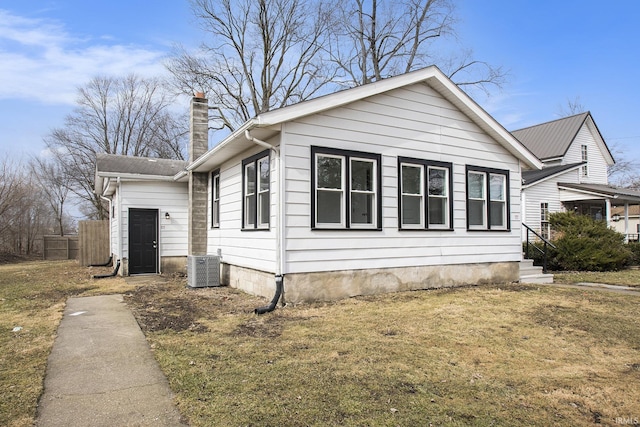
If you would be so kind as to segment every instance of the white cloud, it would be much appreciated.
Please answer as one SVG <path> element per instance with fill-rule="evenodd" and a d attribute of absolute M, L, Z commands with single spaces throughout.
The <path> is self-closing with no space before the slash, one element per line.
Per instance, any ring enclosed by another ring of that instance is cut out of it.
<path fill-rule="evenodd" d="M 103 37 L 98 40 L 76 38 L 66 30 L 65 26 L 54 21 L 20 17 L 0 8 L 0 79 L 0 99 L 23 99 L 36 100 L 48 104 L 73 104 L 76 96 L 76 89 L 97 75 L 112 75 L 121 76 L 133 72 L 145 76 L 158 76 L 165 73 L 160 61 L 166 53 L 131 45 L 111 44 Z"/>

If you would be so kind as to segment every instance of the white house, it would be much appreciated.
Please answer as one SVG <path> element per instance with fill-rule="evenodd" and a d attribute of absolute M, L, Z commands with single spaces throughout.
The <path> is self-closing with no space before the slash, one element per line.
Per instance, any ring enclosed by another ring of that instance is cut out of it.
<path fill-rule="evenodd" d="M 189 179 L 189 255 L 221 255 L 225 280 L 232 286 L 257 295 L 272 296 L 279 280 L 287 301 L 332 300 L 355 295 L 490 282 L 518 281 L 521 256 L 521 186 L 523 171 L 541 169 L 542 163 L 525 147 L 434 66 L 258 115 L 211 149 L 206 151 L 207 101 L 200 96 L 192 99 L 192 161 L 174 180 Z M 206 187 L 206 202 L 201 198 Z"/>
<path fill-rule="evenodd" d="M 102 154 L 98 154 L 96 159 L 95 192 L 108 201 L 110 216 L 110 245 L 114 260 L 120 260 L 122 267 L 118 273 L 125 275 L 136 274 L 154 274 L 184 271 L 187 251 L 188 211 L 188 183 L 186 179 L 174 180 L 175 175 L 184 169 L 187 163 L 183 161 Z"/>
<path fill-rule="evenodd" d="M 568 211 L 591 216 L 596 219 L 610 222 L 612 217 L 612 207 L 635 205 L 640 204 L 640 192 L 608 186 L 608 168 L 614 164 L 614 160 L 589 111 L 579 114 L 511 132 L 521 142 L 543 163 L 543 169 L 523 172 L 522 203 L 525 207 L 521 221 L 546 238 L 550 232 L 548 219 L 550 213 Z M 628 226 L 623 232 L 630 233 Z M 527 231 L 523 229 L 523 239 Z"/>

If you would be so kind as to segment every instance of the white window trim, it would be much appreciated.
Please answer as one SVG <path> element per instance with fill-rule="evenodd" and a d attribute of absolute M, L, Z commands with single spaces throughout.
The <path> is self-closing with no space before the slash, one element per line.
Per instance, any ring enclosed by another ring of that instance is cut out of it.
<path fill-rule="evenodd" d="M 346 160 L 345 156 L 322 153 L 316 153 L 314 160 L 316 166 L 315 169 L 315 190 L 314 188 L 315 208 L 315 228 L 344 228 L 346 220 L 345 215 L 345 199 L 346 195 L 345 186 L 345 180 L 346 172 L 345 167 Z M 318 191 L 321 191 L 341 193 L 340 202 L 340 223 L 323 223 L 318 221 Z M 340 159 L 341 163 L 341 167 L 340 188 L 330 188 L 318 187 L 318 159 L 322 157 Z"/>
<path fill-rule="evenodd" d="M 403 213 L 404 205 L 401 200 L 402 209 L 399 212 L 401 228 L 406 229 L 425 229 L 425 201 L 424 190 L 425 186 L 424 179 L 424 166 L 425 165 L 407 162 L 401 162 L 399 171 L 400 177 L 401 197 L 407 196 L 412 197 L 419 197 L 420 201 L 420 222 L 417 224 L 406 224 L 402 221 L 404 217 Z M 418 194 L 408 193 L 404 193 L 402 171 L 404 166 L 420 169 L 420 185 Z"/>
<path fill-rule="evenodd" d="M 266 150 L 242 161 L 242 184 L 243 200 L 242 204 L 243 226 L 242 231 L 259 230 L 268 230 L 271 222 L 261 223 L 260 209 L 269 209 L 271 201 L 270 194 L 271 164 L 269 151 Z M 259 167 L 264 161 L 268 162 L 269 167 L 268 186 L 268 190 L 260 190 L 261 179 Z M 252 167 L 254 168 L 255 187 L 254 192 L 250 193 L 248 191 L 249 176 L 248 169 Z M 261 204 L 259 195 L 265 193 L 269 194 L 268 201 L 266 207 Z M 249 209 L 249 202 L 251 197 L 255 197 L 255 209 Z"/>
<path fill-rule="evenodd" d="M 506 230 L 508 227 L 507 213 L 508 214 L 506 197 L 507 191 L 507 180 L 505 174 L 495 173 L 489 173 L 489 182 L 488 187 L 489 191 L 488 198 L 490 203 L 496 202 L 500 202 L 502 207 L 502 218 L 504 219 L 504 223 L 499 226 L 490 225 L 492 230 Z M 502 198 L 498 199 L 492 198 L 491 191 L 491 180 L 493 176 L 501 178 L 502 184 Z M 487 219 L 490 221 L 490 218 Z"/>
<path fill-rule="evenodd" d="M 269 156 L 266 156 L 256 160 L 256 228 L 269 228 L 270 220 L 269 216 L 266 223 L 261 222 L 263 209 L 267 209 L 270 217 L 270 197 L 267 197 L 267 205 L 266 207 L 262 205 L 262 195 L 266 193 L 268 196 L 270 193 L 270 188 L 271 166 Z M 262 181 L 261 166 L 265 161 L 269 170 L 269 173 L 267 177 L 267 189 L 262 191 Z"/>
<path fill-rule="evenodd" d="M 369 191 L 361 190 L 354 190 L 352 187 L 352 179 L 349 183 L 349 198 L 351 204 L 353 199 L 353 194 L 368 194 L 373 195 L 373 202 L 371 218 L 371 223 L 354 223 L 352 218 L 350 218 L 350 228 L 359 229 L 376 229 L 377 207 L 377 199 L 378 195 L 376 194 L 377 182 L 377 160 L 353 156 L 349 158 L 349 167 L 350 172 L 349 176 L 351 176 L 352 164 L 355 161 L 370 163 L 373 165 L 372 174 L 372 186 L 373 190 Z"/>
<path fill-rule="evenodd" d="M 450 209 L 449 203 L 451 203 L 450 199 L 449 176 L 451 172 L 449 168 L 437 166 L 431 165 L 427 166 L 426 177 L 427 181 L 429 178 L 429 171 L 433 169 L 438 170 L 442 170 L 445 172 L 444 189 L 444 196 L 436 195 L 430 195 L 428 191 L 429 185 L 427 182 L 427 193 L 426 197 L 429 199 L 434 198 L 439 199 L 443 199 L 446 201 L 445 208 L 445 224 L 439 224 L 431 223 L 427 218 L 428 228 L 431 229 L 449 229 L 451 226 L 449 222 L 450 221 L 450 217 L 449 213 Z"/>
<path fill-rule="evenodd" d="M 471 196 L 467 196 L 469 200 L 478 201 L 483 201 L 482 218 L 482 224 L 469 224 L 469 229 L 476 230 L 486 230 L 488 221 L 487 214 L 487 173 L 473 170 L 467 171 L 467 180 L 470 174 L 479 175 L 483 177 L 483 183 L 482 198 L 472 198 Z M 467 215 L 469 214 L 467 211 Z"/>
<path fill-rule="evenodd" d="M 211 192 L 212 196 L 212 228 L 220 228 L 220 193 L 219 195 L 220 187 L 220 171 L 216 171 L 212 173 L 212 182 L 211 180 L 212 190 Z"/>
<path fill-rule="evenodd" d="M 382 158 L 380 154 L 325 147 L 311 146 L 311 165 L 313 172 L 311 187 L 313 193 L 312 198 L 311 229 L 348 230 L 382 230 L 381 206 L 382 198 L 381 176 Z M 318 222 L 318 190 L 323 191 L 336 191 L 341 193 L 340 208 L 340 223 L 324 223 Z M 318 172 L 318 158 L 337 158 L 341 160 L 341 189 L 318 188 L 319 179 Z M 373 194 L 372 222 L 366 224 L 354 223 L 351 219 L 352 194 Z M 372 179 L 373 191 L 352 190 L 352 161 L 360 161 L 371 162 L 373 166 L 373 174 Z"/>

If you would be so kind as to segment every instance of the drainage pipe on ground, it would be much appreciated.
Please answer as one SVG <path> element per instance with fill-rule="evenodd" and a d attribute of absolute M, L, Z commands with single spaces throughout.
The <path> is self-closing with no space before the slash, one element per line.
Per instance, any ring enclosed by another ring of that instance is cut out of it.
<path fill-rule="evenodd" d="M 104 267 L 108 266 L 112 264 L 112 260 L 113 256 L 110 256 L 107 262 L 102 264 L 91 264 L 90 267 Z"/>
<path fill-rule="evenodd" d="M 95 279 L 107 278 L 116 276 L 120 266 L 120 260 L 117 260 L 117 262 L 115 268 L 111 273 L 103 275 L 95 275 L 91 277 Z"/>
<path fill-rule="evenodd" d="M 283 276 L 279 274 L 276 278 L 276 291 L 274 296 L 269 305 L 257 308 L 253 312 L 258 315 L 270 312 L 274 310 L 282 294 L 283 286 Z"/>

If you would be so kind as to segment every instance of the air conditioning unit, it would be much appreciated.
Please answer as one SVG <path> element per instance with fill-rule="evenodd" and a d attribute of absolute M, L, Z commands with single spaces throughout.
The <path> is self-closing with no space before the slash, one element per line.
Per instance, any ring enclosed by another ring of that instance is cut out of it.
<path fill-rule="evenodd" d="M 189 255 L 187 258 L 187 282 L 189 287 L 196 288 L 203 287 L 220 286 L 220 256 L 209 255 L 199 256 Z"/>

